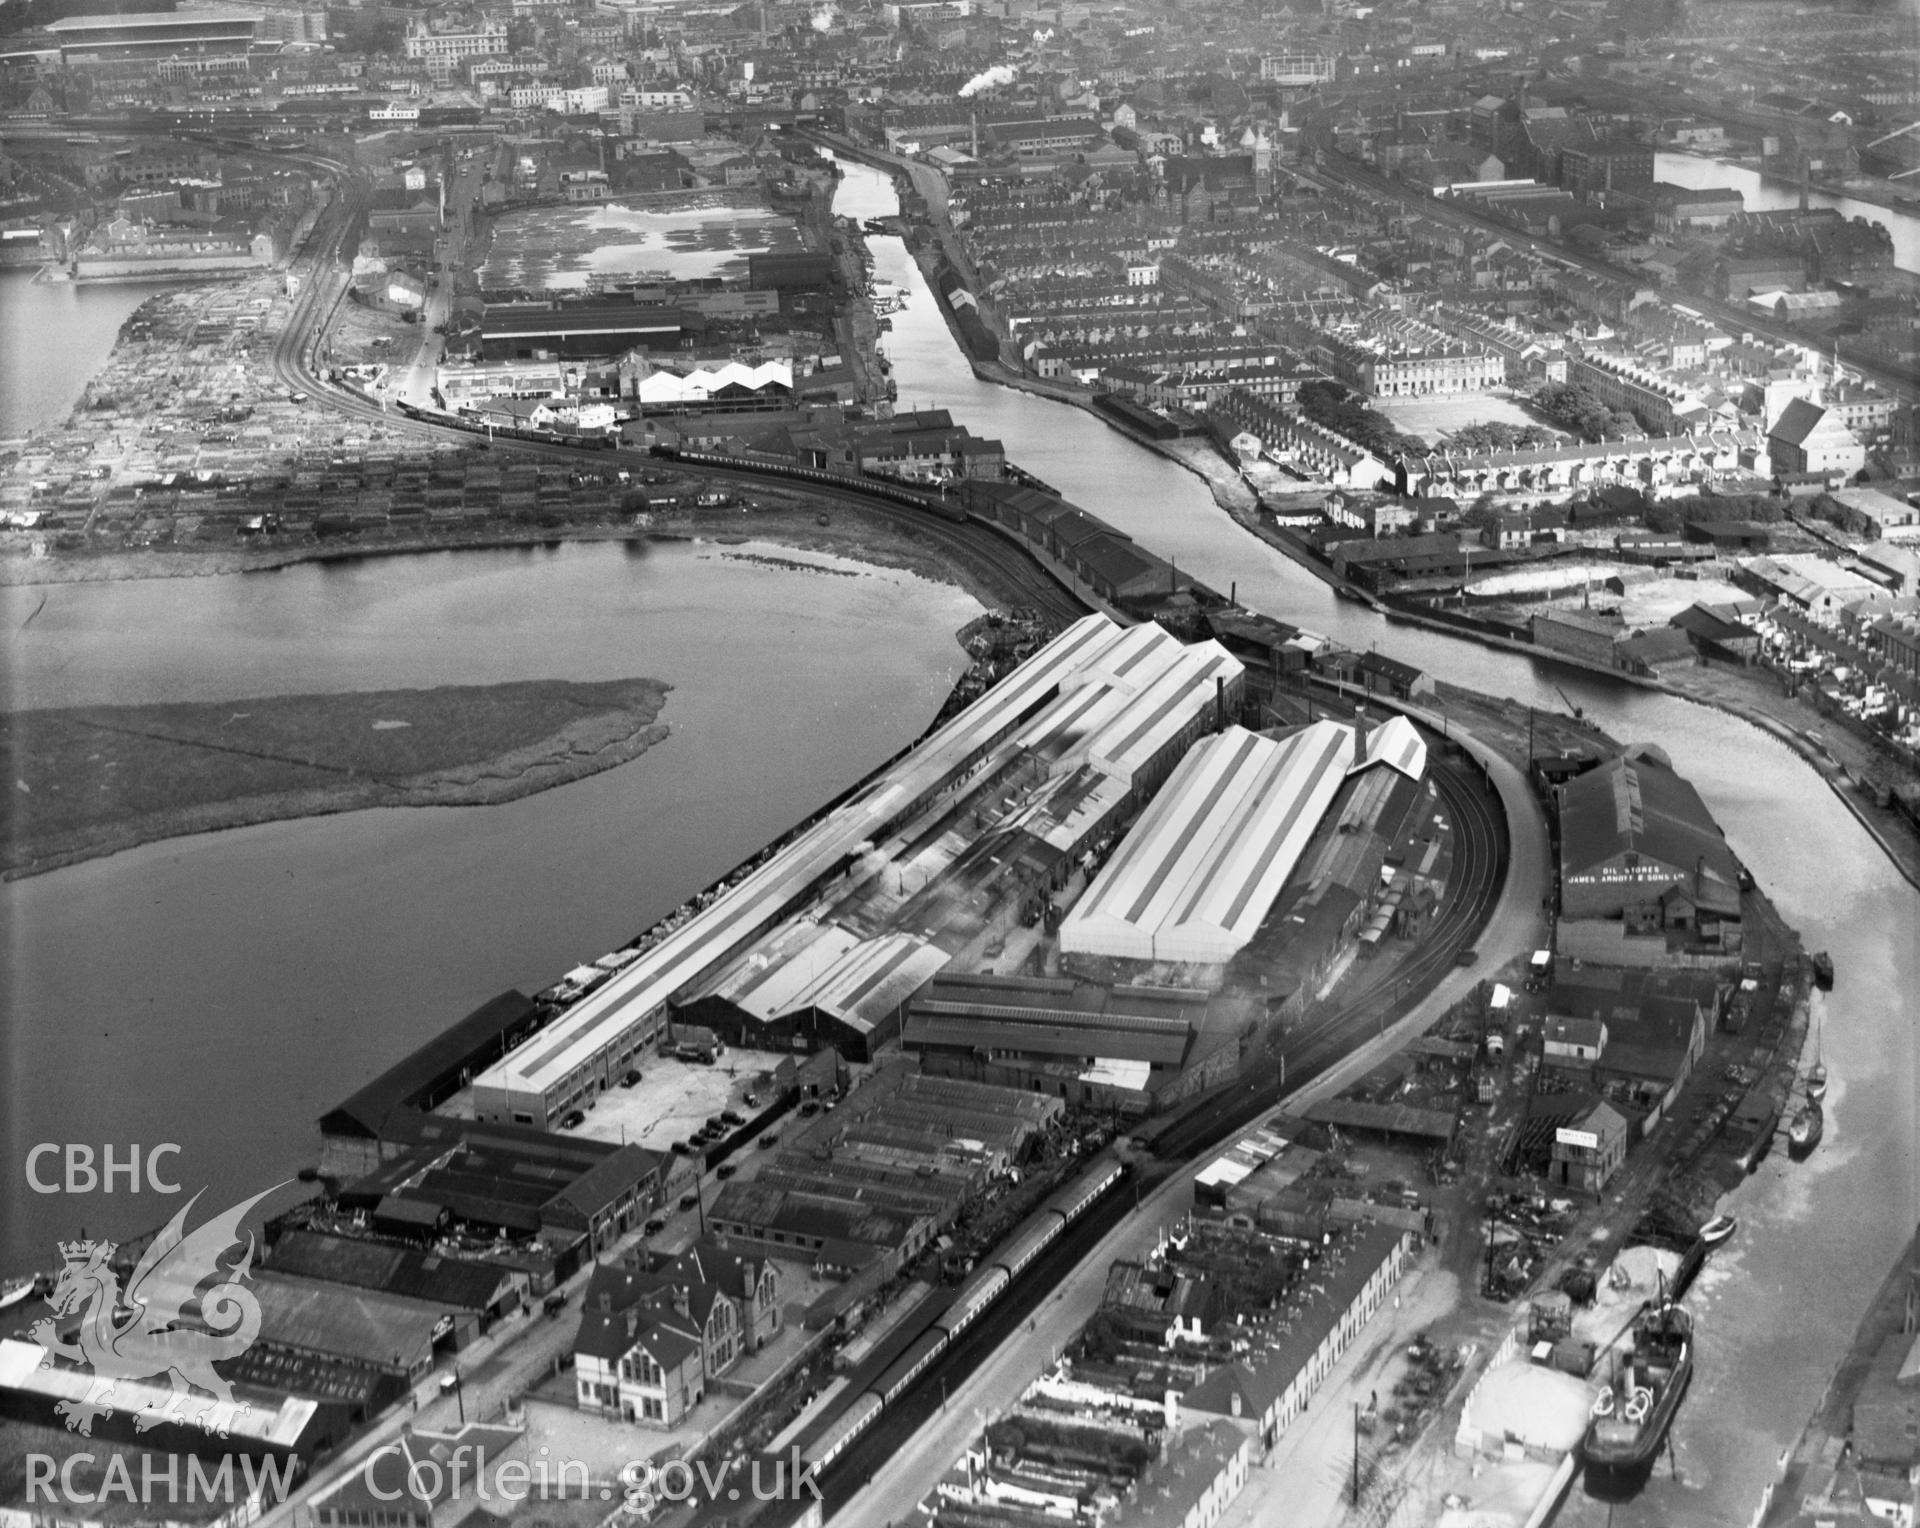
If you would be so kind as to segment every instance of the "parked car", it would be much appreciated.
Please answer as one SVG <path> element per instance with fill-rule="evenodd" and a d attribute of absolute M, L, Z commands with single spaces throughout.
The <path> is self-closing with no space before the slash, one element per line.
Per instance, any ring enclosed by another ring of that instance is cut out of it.
<path fill-rule="evenodd" d="M 737 1165 L 732 1163 L 723 1163 L 716 1170 L 717 1177 L 723 1181 L 732 1178 L 737 1172 Z"/>
<path fill-rule="evenodd" d="M 777 1144 L 779 1137 L 777 1132 L 768 1131 L 759 1138 L 758 1146 L 762 1149 L 767 1149 Z"/>
<path fill-rule="evenodd" d="M 809 1099 L 801 1104 L 798 1111 L 803 1116 L 811 1116 L 817 1113 L 821 1107 L 818 1101 Z"/>
<path fill-rule="evenodd" d="M 694 1209 L 699 1203 L 699 1196 L 694 1193 L 685 1193 L 679 1199 L 680 1210 Z"/>
<path fill-rule="evenodd" d="M 760 1100 L 757 1094 L 753 1092 L 747 1092 L 744 1096 L 743 1101 L 748 1108 L 758 1108 L 760 1104 Z"/>
<path fill-rule="evenodd" d="M 664 1217 L 655 1215 L 647 1220 L 644 1227 L 646 1234 L 655 1234 L 665 1229 L 667 1222 Z"/>
<path fill-rule="evenodd" d="M 711 1134 L 717 1136 L 725 1132 L 726 1126 L 722 1116 L 718 1115 L 707 1118 L 705 1125 L 706 1130 Z"/>
<path fill-rule="evenodd" d="M 573 1129 L 584 1123 L 585 1113 L 577 1108 L 567 1112 L 560 1121 L 560 1129 Z"/>
<path fill-rule="evenodd" d="M 672 1143 L 671 1149 L 674 1154 L 683 1156 L 690 1154 L 692 1147 L 687 1140 L 677 1140 Z"/>
<path fill-rule="evenodd" d="M 556 1319 L 561 1316 L 564 1312 L 568 1297 L 561 1291 L 555 1291 L 547 1294 L 543 1301 L 543 1308 L 547 1316 Z"/>
<path fill-rule="evenodd" d="M 734 1110 L 728 1109 L 720 1117 L 725 1124 L 736 1127 L 745 1123 L 745 1117 Z"/>
<path fill-rule="evenodd" d="M 620 1085 L 624 1088 L 630 1088 L 642 1081 L 642 1072 L 637 1069 L 630 1069 L 621 1078 Z"/>

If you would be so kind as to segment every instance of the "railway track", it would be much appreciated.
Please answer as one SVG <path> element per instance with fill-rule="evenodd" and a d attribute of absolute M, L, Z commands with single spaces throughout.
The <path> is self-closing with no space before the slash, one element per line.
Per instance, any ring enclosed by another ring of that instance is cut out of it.
<path fill-rule="evenodd" d="M 1456 836 L 1452 891 L 1416 953 L 1345 996 L 1339 1007 L 1318 1014 L 1289 1033 L 1279 1049 L 1271 1049 L 1228 1087 L 1194 1102 L 1180 1119 L 1153 1139 L 1153 1151 L 1164 1161 L 1186 1161 L 1228 1137 L 1274 1106 L 1284 1093 L 1314 1080 L 1396 1019 L 1397 1011 L 1455 966 L 1490 917 L 1503 887 L 1510 847 L 1498 799 L 1472 764 L 1436 759 L 1432 774 Z"/>
<path fill-rule="evenodd" d="M 948 559 L 1015 593 L 1017 602 L 1063 624 L 1087 614 L 1088 606 L 1031 558 L 986 528 L 943 519 L 932 511 L 917 511 L 860 490 L 859 486 L 808 482 L 801 487 L 814 497 L 861 511 L 932 543 Z M 316 258 L 314 277 L 270 358 L 276 379 L 290 390 L 303 392 L 343 417 L 428 439 L 474 443 L 472 433 L 403 416 L 323 379 L 312 367 L 308 358 L 321 345 L 343 292 L 334 288 L 333 258 L 352 216 L 349 210 L 329 229 L 324 248 Z M 648 452 L 632 448 L 598 451 L 547 443 L 514 440 L 493 447 L 580 467 L 632 469 L 657 462 Z M 670 470 L 706 481 L 756 487 L 795 486 L 782 479 L 745 470 L 674 461 Z"/>

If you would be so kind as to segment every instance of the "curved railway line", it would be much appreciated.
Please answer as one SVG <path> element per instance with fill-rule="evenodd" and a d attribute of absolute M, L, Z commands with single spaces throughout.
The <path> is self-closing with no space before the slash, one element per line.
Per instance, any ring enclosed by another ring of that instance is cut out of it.
<path fill-rule="evenodd" d="M 794 484 L 813 496 L 859 510 L 934 544 L 943 556 L 992 584 L 1012 590 L 1022 602 L 1041 614 L 1066 623 L 1088 612 L 1080 599 L 1018 548 L 983 526 L 945 518 L 932 508 L 912 508 L 854 483 L 808 480 Z M 327 381 L 311 368 L 312 349 L 319 345 L 341 293 L 323 297 L 335 274 L 329 269 L 310 284 L 270 359 L 276 378 L 290 390 L 300 391 L 347 417 L 432 439 L 473 442 L 472 432 L 389 411 L 358 394 Z M 554 442 L 502 441 L 501 448 L 583 468 L 630 467 L 664 460 L 638 449 L 593 450 Z M 749 469 L 674 460 L 667 464 L 676 472 L 706 480 L 763 488 L 787 479 Z M 321 260 L 329 265 L 348 218 L 330 230 Z M 325 307 L 328 317 L 316 325 L 317 308 Z"/>
<path fill-rule="evenodd" d="M 1448 759 L 1431 752 L 1433 780 L 1455 833 L 1452 888 L 1416 952 L 1343 996 L 1340 1006 L 1316 1014 L 1289 1033 L 1279 1050 L 1270 1052 L 1226 1088 L 1200 1098 L 1162 1128 L 1151 1133 L 1152 1149 L 1163 1161 L 1189 1158 L 1225 1139 L 1274 1106 L 1283 1091 L 1309 1083 L 1394 1021 L 1396 1008 L 1457 965 L 1492 914 L 1504 885 L 1510 847 L 1504 814 L 1489 780 L 1470 759 Z"/>

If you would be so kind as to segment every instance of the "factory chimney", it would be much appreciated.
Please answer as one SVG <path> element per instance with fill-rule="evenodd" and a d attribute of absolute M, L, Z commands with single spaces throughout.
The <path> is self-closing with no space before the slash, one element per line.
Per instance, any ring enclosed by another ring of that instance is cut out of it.
<path fill-rule="evenodd" d="M 970 110 L 970 156 L 977 160 L 980 156 L 979 125 L 977 108 Z"/>
<path fill-rule="evenodd" d="M 1216 676 L 1215 732 L 1223 732 L 1227 724 L 1224 691 L 1224 677 Z"/>

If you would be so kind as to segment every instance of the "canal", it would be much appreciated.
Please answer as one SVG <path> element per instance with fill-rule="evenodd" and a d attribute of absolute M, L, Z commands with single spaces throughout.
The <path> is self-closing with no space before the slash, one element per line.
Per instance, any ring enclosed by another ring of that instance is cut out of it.
<path fill-rule="evenodd" d="M 1825 1010 L 1824 1056 L 1834 1076 L 1825 1143 L 1808 1163 L 1793 1166 L 1777 1153 L 1724 1204 L 1742 1223 L 1695 1288 L 1700 1360 L 1693 1389 L 1674 1430 L 1677 1477 L 1662 1471 L 1635 1502 L 1609 1509 L 1575 1494 L 1562 1523 L 1745 1528 L 1781 1453 L 1799 1433 L 1866 1304 L 1920 1217 L 1915 1145 L 1920 1071 L 1914 1024 L 1920 1013 L 1920 899 L 1821 780 L 1780 743 L 1719 711 L 1389 622 L 1360 606 L 1335 600 L 1320 581 L 1234 524 L 1200 480 L 1078 409 L 979 381 L 962 358 L 917 267 L 897 238 L 874 238 L 876 276 L 911 293 L 885 341 L 903 406 L 942 407 L 1075 501 L 1222 591 L 1236 583 L 1241 603 L 1364 649 L 1373 646 L 1457 683 L 1548 710 L 1562 710 L 1561 689 L 1618 739 L 1658 742 L 1701 791 L 1735 849 L 1812 947 L 1831 950 L 1841 976 Z M 849 164 L 835 210 L 863 219 L 898 212 L 892 183 L 877 171 Z"/>

